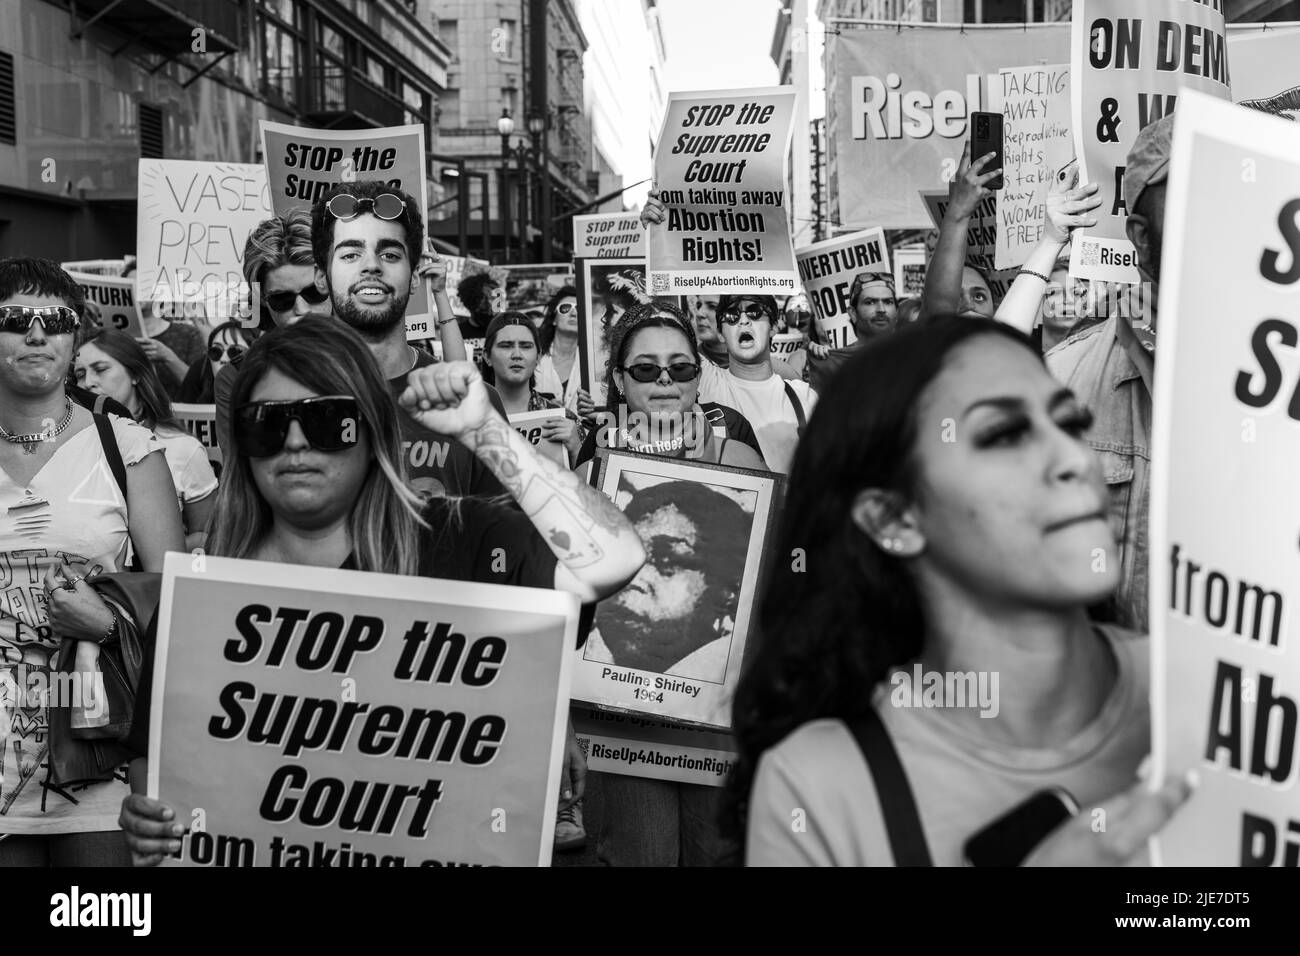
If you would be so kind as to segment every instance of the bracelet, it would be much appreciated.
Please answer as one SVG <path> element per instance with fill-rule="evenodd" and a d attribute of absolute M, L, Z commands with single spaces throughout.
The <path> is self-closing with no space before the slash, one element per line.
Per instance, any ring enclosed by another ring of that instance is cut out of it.
<path fill-rule="evenodd" d="M 119 625 L 119 619 L 116 611 L 110 604 L 109 608 L 112 615 L 112 621 L 105 631 L 98 639 L 95 643 L 102 644 L 108 641 L 115 636 Z"/>
<path fill-rule="evenodd" d="M 457 321 L 457 317 L 453 315 L 445 319 L 441 319 L 435 320 L 435 329 L 440 329 L 444 326 L 453 322 Z"/>
<path fill-rule="evenodd" d="M 1051 281 L 1049 277 L 1040 273 L 1030 270 L 1021 268 L 1016 275 L 1029 275 L 1042 280 L 1046 284 L 1050 284 Z"/>

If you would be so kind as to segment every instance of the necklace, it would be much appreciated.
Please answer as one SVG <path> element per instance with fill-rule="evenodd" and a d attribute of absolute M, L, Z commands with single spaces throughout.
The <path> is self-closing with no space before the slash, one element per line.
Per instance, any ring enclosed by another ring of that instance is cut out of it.
<path fill-rule="evenodd" d="M 57 424 L 49 425 L 47 420 L 47 428 L 42 432 L 27 434 L 12 434 L 0 424 L 0 437 L 11 444 L 23 444 L 26 454 L 34 454 L 39 444 L 44 441 L 52 441 L 66 429 L 73 417 L 73 406 L 70 398 L 65 395 L 65 413 Z"/>

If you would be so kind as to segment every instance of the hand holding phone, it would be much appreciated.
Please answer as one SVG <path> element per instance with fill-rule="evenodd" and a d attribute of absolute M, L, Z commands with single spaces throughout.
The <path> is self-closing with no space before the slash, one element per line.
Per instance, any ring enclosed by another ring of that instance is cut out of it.
<path fill-rule="evenodd" d="M 1004 147 L 1003 118 L 1000 113 L 977 111 L 971 113 L 971 157 L 973 162 L 990 152 L 996 155 L 982 168 L 987 171 L 1001 170 L 1004 162 Z M 989 189 L 997 191 L 1004 187 L 1004 176 L 1000 174 L 985 184 Z"/>

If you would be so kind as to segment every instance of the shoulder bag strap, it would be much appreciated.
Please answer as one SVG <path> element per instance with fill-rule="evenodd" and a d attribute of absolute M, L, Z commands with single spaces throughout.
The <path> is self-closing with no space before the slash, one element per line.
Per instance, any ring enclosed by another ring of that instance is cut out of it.
<path fill-rule="evenodd" d="M 874 781 L 893 855 L 897 866 L 928 867 L 933 865 L 910 786 L 904 770 L 888 733 L 874 707 L 869 707 L 862 715 L 846 723 L 857 743 Z"/>
<path fill-rule="evenodd" d="M 806 425 L 805 414 L 801 404 L 796 394 L 788 380 L 783 379 L 782 381 L 785 393 L 787 397 L 794 409 L 797 421 L 797 434 L 800 438 Z"/>
<path fill-rule="evenodd" d="M 93 413 L 94 422 L 98 432 L 108 465 L 122 493 L 124 503 L 128 501 L 126 468 L 117 443 L 109 416 L 98 413 Z"/>

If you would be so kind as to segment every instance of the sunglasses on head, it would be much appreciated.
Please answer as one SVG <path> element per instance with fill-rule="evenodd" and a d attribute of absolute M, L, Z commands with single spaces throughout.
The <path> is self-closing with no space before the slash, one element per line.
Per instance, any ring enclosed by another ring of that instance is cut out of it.
<path fill-rule="evenodd" d="M 264 295 L 264 301 L 271 310 L 278 312 L 288 311 L 294 307 L 297 297 L 301 296 L 309 305 L 317 305 L 325 301 L 328 297 L 328 293 L 322 292 L 313 283 L 297 291 L 280 291 Z"/>
<path fill-rule="evenodd" d="M 742 314 L 753 322 L 765 319 L 770 320 L 771 316 L 765 307 L 755 304 L 750 304 L 742 310 L 736 306 L 730 306 L 722 315 L 722 321 L 728 325 L 734 325 L 739 322 Z"/>
<path fill-rule="evenodd" d="M 657 382 L 663 373 L 667 372 L 672 380 L 679 383 L 684 383 L 697 379 L 700 373 L 700 366 L 694 363 L 686 362 L 678 362 L 665 367 L 652 363 L 640 363 L 623 367 L 623 371 L 636 381 L 642 383 Z"/>
<path fill-rule="evenodd" d="M 273 456 L 283 449 L 291 422 L 297 421 L 306 440 L 315 451 L 336 452 L 355 446 L 357 439 L 357 426 L 361 421 L 357 400 L 350 396 L 329 396 L 291 401 L 250 402 L 237 409 L 234 416 L 234 436 L 237 449 L 248 458 L 263 458 Z"/>
<path fill-rule="evenodd" d="M 80 318 L 75 310 L 66 306 L 35 307 L 20 305 L 0 306 L 0 331 L 27 335 L 33 322 L 39 318 L 45 335 L 69 334 L 77 331 L 80 326 Z"/>
<path fill-rule="evenodd" d="M 358 198 L 349 194 L 341 193 L 331 198 L 325 206 L 333 217 L 341 221 L 350 221 L 369 209 L 378 218 L 391 221 L 399 218 L 406 209 L 406 202 L 398 196 L 391 193 L 383 193 L 374 198 Z"/>
<path fill-rule="evenodd" d="M 224 347 L 219 344 L 213 344 L 208 348 L 207 355 L 210 361 L 215 362 L 220 362 L 224 356 L 228 356 L 232 362 L 236 360 L 247 351 L 247 347 L 241 344 L 230 344 Z"/>

